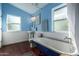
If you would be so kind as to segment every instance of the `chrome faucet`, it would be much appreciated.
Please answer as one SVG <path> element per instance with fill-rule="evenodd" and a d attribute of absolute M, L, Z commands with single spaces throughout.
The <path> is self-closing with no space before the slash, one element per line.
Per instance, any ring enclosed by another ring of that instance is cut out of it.
<path fill-rule="evenodd" d="M 67 39 L 71 45 L 72 43 L 72 39 L 67 36 L 64 38 L 66 40 Z"/>

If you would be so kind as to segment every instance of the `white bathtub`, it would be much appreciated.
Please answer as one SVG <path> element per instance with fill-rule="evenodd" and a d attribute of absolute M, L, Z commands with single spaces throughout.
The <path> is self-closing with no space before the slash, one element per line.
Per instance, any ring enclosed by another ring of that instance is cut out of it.
<path fill-rule="evenodd" d="M 46 38 L 35 38 L 32 40 L 48 48 L 57 52 L 61 54 L 62 52 L 62 54 L 75 55 L 75 50 L 73 46 L 71 45 L 73 44 L 68 43 L 55 40 Z"/>

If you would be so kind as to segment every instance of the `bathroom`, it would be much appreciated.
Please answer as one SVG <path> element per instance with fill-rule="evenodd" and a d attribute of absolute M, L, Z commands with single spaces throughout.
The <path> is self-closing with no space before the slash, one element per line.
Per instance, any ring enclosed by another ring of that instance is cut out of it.
<path fill-rule="evenodd" d="M 79 4 L 75 3 L 71 4 L 73 3 L 0 3 L 0 55 L 3 56 L 66 56 L 64 55 L 69 56 L 75 56 L 79 55 L 78 53 L 79 49 L 78 43 L 79 44 L 78 40 L 79 30 L 78 32 L 79 26 L 78 28 L 79 22 L 78 24 L 79 20 L 78 21 L 79 17 Z"/>

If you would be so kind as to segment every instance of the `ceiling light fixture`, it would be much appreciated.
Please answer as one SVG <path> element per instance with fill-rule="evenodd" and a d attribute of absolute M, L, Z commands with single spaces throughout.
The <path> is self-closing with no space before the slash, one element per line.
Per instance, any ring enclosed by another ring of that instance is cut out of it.
<path fill-rule="evenodd" d="M 36 16 L 32 16 L 31 19 L 33 23 L 36 19 Z"/>
<path fill-rule="evenodd" d="M 32 3 L 32 6 L 40 8 L 39 7 L 39 3 Z"/>

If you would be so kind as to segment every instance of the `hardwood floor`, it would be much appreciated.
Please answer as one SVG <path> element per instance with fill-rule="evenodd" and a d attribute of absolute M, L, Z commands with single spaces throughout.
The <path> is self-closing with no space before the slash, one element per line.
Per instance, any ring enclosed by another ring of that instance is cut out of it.
<path fill-rule="evenodd" d="M 36 48 L 32 48 L 31 50 L 29 42 L 22 42 L 20 43 L 13 44 L 5 46 L 4 45 L 1 49 L 0 47 L 0 56 L 22 56 L 23 54 L 31 51 L 32 52 L 34 56 L 41 56 L 39 55 L 43 56 L 45 54 L 41 53 L 40 54 L 40 50 Z"/>

